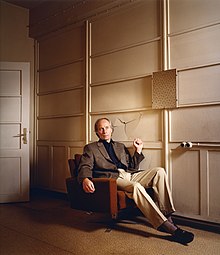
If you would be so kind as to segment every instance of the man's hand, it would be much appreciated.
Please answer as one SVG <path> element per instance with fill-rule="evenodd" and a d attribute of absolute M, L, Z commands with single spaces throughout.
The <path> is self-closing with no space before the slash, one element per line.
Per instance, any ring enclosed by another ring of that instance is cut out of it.
<path fill-rule="evenodd" d="M 141 139 L 137 138 L 135 140 L 134 138 L 133 144 L 135 148 L 136 151 L 140 154 L 141 154 L 143 146 L 143 143 Z"/>
<path fill-rule="evenodd" d="M 90 179 L 86 178 L 85 178 L 82 183 L 83 189 L 86 193 L 93 193 L 95 190 L 94 184 Z"/>

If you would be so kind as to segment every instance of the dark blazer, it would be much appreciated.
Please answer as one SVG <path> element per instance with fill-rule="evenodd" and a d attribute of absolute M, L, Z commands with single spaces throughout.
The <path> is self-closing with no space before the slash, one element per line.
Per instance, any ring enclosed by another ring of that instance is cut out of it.
<path fill-rule="evenodd" d="M 99 141 L 88 144 L 84 147 L 84 151 L 80 161 L 78 172 L 78 182 L 81 183 L 84 178 L 102 178 L 100 177 L 109 178 L 118 178 L 119 172 L 116 166 L 111 159 L 108 154 L 102 142 Z M 140 162 L 144 159 L 144 155 L 135 152 L 132 158 L 130 154 L 124 144 L 118 142 L 112 141 L 114 150 L 117 157 L 126 167 L 126 171 L 130 172 L 134 172 L 138 170 Z"/>

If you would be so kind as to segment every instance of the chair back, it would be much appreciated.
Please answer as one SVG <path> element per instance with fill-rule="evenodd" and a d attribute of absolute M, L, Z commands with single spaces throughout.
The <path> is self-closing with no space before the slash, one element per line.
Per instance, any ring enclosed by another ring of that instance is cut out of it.
<path fill-rule="evenodd" d="M 78 169 L 80 161 L 82 155 L 80 154 L 75 154 L 74 159 L 69 159 L 68 162 L 70 171 L 71 177 L 77 177 L 78 175 Z"/>

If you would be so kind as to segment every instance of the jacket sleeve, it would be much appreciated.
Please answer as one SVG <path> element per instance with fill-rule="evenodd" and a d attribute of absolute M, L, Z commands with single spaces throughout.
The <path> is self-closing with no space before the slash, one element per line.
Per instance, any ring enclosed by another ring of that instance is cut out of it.
<path fill-rule="evenodd" d="M 93 175 L 94 157 L 92 151 L 89 146 L 90 145 L 86 145 L 84 148 L 84 151 L 82 156 L 80 162 L 78 170 L 78 174 L 77 179 L 80 185 L 82 183 L 83 179 L 87 178 L 92 179 Z"/>
<path fill-rule="evenodd" d="M 125 146 L 125 150 L 126 152 L 129 156 L 129 170 L 135 170 L 133 171 L 139 170 L 139 166 L 141 161 L 145 158 L 143 154 L 142 153 L 140 154 L 135 151 L 133 157 L 131 157 L 129 152 L 127 148 Z"/>

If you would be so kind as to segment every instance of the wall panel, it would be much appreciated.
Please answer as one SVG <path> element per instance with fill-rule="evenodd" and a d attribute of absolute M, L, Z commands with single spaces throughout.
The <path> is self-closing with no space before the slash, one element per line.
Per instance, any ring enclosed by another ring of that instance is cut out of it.
<path fill-rule="evenodd" d="M 92 83 L 108 82 L 109 81 L 121 79 L 143 75 L 150 74 L 154 71 L 160 69 L 160 56 L 159 51 L 160 47 L 160 43 L 156 41 L 157 42 L 153 42 L 135 47 L 119 51 L 114 53 L 93 58 L 91 64 L 91 68 L 92 72 L 91 79 Z"/>
<path fill-rule="evenodd" d="M 185 151 L 185 152 L 177 150 L 173 150 L 171 156 L 172 154 L 172 183 L 171 183 L 174 202 L 177 212 L 183 214 L 187 212 L 189 216 L 190 215 L 200 215 L 200 158 L 199 151 Z"/>
<path fill-rule="evenodd" d="M 202 67 L 197 69 L 187 70 L 178 72 L 178 102 L 179 106 L 185 105 L 202 104 L 215 103 L 220 102 L 220 88 L 219 84 L 220 76 L 220 65 L 216 65 L 214 66 Z"/>
<path fill-rule="evenodd" d="M 160 149 L 150 149 L 144 148 L 143 151 L 144 156 L 145 156 L 144 160 L 140 163 L 140 169 L 144 169 L 145 170 L 156 167 L 164 167 L 164 162 L 163 151 Z"/>
<path fill-rule="evenodd" d="M 92 112 L 104 111 L 127 110 L 131 110 L 137 108 L 142 108 L 151 107 L 151 76 L 147 77 L 118 83 L 103 85 L 105 86 L 95 86 L 91 88 L 91 108 Z M 112 100 L 114 97 L 114 101 Z"/>
<path fill-rule="evenodd" d="M 68 91 L 39 96 L 39 116 L 54 116 L 59 115 L 57 116 L 66 115 L 71 115 L 83 113 L 84 101 L 83 99 L 84 93 L 82 89 L 76 89 L 74 90 Z"/>
<path fill-rule="evenodd" d="M 69 146 L 68 149 L 68 158 L 74 158 L 74 155 L 77 154 L 82 154 L 83 152 L 83 146 L 79 147 L 73 146 Z"/>
<path fill-rule="evenodd" d="M 133 141 L 134 138 L 138 137 L 147 142 L 157 142 L 162 140 L 162 130 L 161 126 L 162 124 L 162 120 L 161 111 L 154 111 L 148 110 L 150 111 L 138 112 L 119 113 L 113 114 L 105 114 L 104 116 L 109 117 L 114 127 L 113 139 L 121 141 Z M 91 119 L 91 130 L 93 131 L 94 123 L 98 118 L 103 117 L 103 115 L 94 115 Z M 97 140 L 95 132 L 91 132 L 91 140 Z"/>
<path fill-rule="evenodd" d="M 65 181 L 64 181 L 69 175 L 69 173 L 67 168 L 67 164 L 66 157 L 67 159 L 66 151 L 66 147 L 64 146 L 53 146 L 52 151 L 52 182 L 51 187 L 54 189 L 62 191 L 65 191 Z"/>
<path fill-rule="evenodd" d="M 216 26 L 208 27 L 203 29 L 190 32 L 183 34 L 178 35 L 170 38 L 170 68 L 175 68 L 179 69 L 183 68 L 208 64 L 213 63 L 218 63 L 220 60 L 219 42 L 220 40 L 220 25 L 214 25 Z"/>
<path fill-rule="evenodd" d="M 46 146 L 37 146 L 37 182 L 38 186 L 46 188 L 49 188 L 51 183 L 51 170 L 50 157 L 51 155 L 49 146 L 45 145 Z"/>
<path fill-rule="evenodd" d="M 62 33 L 60 33 L 55 36 L 51 36 L 41 41 L 40 42 L 39 48 L 40 48 L 39 54 L 40 68 L 41 70 L 47 68 L 55 66 L 62 64 L 69 63 L 74 60 L 78 60 L 84 56 L 83 46 L 84 42 L 83 41 L 84 35 L 83 28 L 85 27 L 79 27 L 69 31 Z"/>
<path fill-rule="evenodd" d="M 207 142 L 220 142 L 220 134 L 219 130 L 220 124 L 220 116 L 219 112 L 220 110 L 220 106 L 218 104 L 217 106 L 186 108 L 175 110 L 171 110 L 170 115 L 170 141 L 173 142 L 180 141 L 178 142 L 184 141 Z"/>
<path fill-rule="evenodd" d="M 91 30 L 92 34 L 91 43 L 91 51 L 92 55 L 124 47 L 146 41 L 156 38 L 160 35 L 160 27 L 158 22 L 159 18 L 159 1 L 142 1 L 141 3 L 137 4 L 130 8 L 125 11 L 117 12 L 114 14 L 98 19 L 91 24 Z"/>
<path fill-rule="evenodd" d="M 46 119 L 42 119 L 38 120 L 38 140 L 53 141 L 82 141 L 84 137 L 84 133 L 85 131 L 83 123 L 83 117 L 72 117 L 70 118 L 62 118 Z"/>
<path fill-rule="evenodd" d="M 84 82 L 83 78 L 84 76 L 83 71 L 84 73 L 84 65 L 83 61 L 79 61 L 74 63 L 62 66 L 45 71 L 41 72 L 39 78 L 40 79 L 39 86 L 39 93 L 43 93 L 48 92 L 67 89 L 72 88 L 78 86 L 83 86 Z"/>
<path fill-rule="evenodd" d="M 209 209 L 208 214 L 211 219 L 215 219 L 219 221 L 220 217 L 220 202 L 219 204 L 220 198 L 220 185 L 219 187 L 220 173 L 219 169 L 220 163 L 220 150 L 212 151 L 210 150 L 208 153 L 208 197 Z"/>
<path fill-rule="evenodd" d="M 170 26 L 170 33 L 174 33 L 198 27 L 204 26 L 208 24 L 214 23 L 219 21 L 219 18 L 220 4 L 219 0 L 213 0 L 209 1 L 205 0 L 182 1 L 174 0 L 169 0 Z"/>

